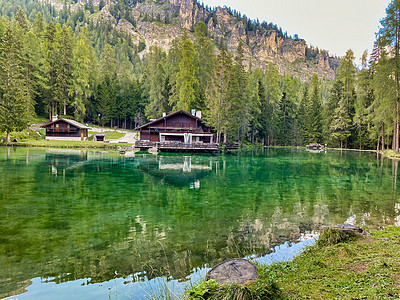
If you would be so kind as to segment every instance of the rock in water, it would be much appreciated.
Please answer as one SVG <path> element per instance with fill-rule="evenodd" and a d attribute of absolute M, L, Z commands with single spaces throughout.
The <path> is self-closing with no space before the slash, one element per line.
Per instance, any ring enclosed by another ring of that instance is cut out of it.
<path fill-rule="evenodd" d="M 369 236 L 370 234 L 366 231 L 359 227 L 355 225 L 347 224 L 340 224 L 332 226 L 332 228 L 340 230 L 344 232 L 351 232 L 357 235 L 364 235 Z M 331 227 L 327 226 L 322 226 L 322 229 L 325 230 Z"/>
<path fill-rule="evenodd" d="M 216 266 L 207 273 L 206 280 L 210 280 L 213 279 L 220 284 L 234 283 L 243 284 L 253 281 L 258 279 L 257 273 L 257 269 L 255 265 L 249 261 L 244 259 L 233 259 L 224 262 Z"/>

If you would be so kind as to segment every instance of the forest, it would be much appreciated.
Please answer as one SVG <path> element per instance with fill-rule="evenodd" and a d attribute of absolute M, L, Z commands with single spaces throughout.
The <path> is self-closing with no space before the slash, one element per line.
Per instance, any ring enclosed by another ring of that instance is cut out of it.
<path fill-rule="evenodd" d="M 188 32 L 174 40 L 168 53 L 157 47 L 151 47 L 147 55 L 141 55 L 146 46 L 143 41 L 136 46 L 129 35 L 115 29 L 111 22 L 98 22 L 88 16 L 102 7 L 94 7 L 91 1 L 78 10 L 71 11 L 65 3 L 63 10 L 56 11 L 51 5 L 28 1 L 0 1 L 0 132 L 7 134 L 25 129 L 35 116 L 50 117 L 56 115 L 91 124 L 133 129 L 150 120 L 179 109 L 189 110 L 194 109 L 203 111 L 203 119 L 230 140 L 241 143 L 288 146 L 303 146 L 314 141 L 332 147 L 360 149 L 391 149 L 399 151 L 400 9 L 400 0 L 393 0 L 387 9 L 387 15 L 382 21 L 372 53 L 364 52 L 361 68 L 355 68 L 355 58 L 351 49 L 342 58 L 334 81 L 321 80 L 315 73 L 305 83 L 294 77 L 279 74 L 277 67 L 270 62 L 263 71 L 247 64 L 243 46 L 247 42 L 241 40 L 235 54 L 226 51 L 224 45 L 217 45 L 208 37 L 207 26 L 199 21 L 190 36 Z M 130 2 L 119 1 L 112 9 L 112 15 L 135 21 L 129 10 Z M 246 28 L 267 28 L 279 31 L 284 36 L 280 28 L 257 21 L 250 21 L 235 11 L 235 15 L 247 23 Z"/>

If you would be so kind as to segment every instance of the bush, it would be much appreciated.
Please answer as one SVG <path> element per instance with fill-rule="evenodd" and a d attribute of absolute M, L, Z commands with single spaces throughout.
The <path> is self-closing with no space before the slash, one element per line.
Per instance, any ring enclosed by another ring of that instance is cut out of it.
<path fill-rule="evenodd" d="M 259 279 L 253 283 L 246 285 L 233 284 L 219 285 L 213 280 L 203 281 L 196 286 L 189 289 L 185 292 L 189 295 L 189 299 L 218 300 L 256 300 L 281 299 L 281 291 L 276 283 L 267 279 Z"/>
<path fill-rule="evenodd" d="M 344 242 L 351 240 L 353 240 L 356 236 L 355 232 L 345 231 L 329 227 L 331 228 L 324 230 L 318 239 L 317 244 L 319 246 L 329 246 Z"/>

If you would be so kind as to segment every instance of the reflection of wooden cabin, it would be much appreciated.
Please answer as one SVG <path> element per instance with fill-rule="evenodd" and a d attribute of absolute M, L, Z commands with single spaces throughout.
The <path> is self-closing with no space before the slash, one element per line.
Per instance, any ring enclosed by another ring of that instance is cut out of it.
<path fill-rule="evenodd" d="M 46 129 L 46 139 L 51 140 L 70 140 L 83 141 L 88 139 L 88 129 L 90 128 L 76 121 L 68 119 L 63 119 L 61 118 L 46 124 L 42 126 Z"/>
<path fill-rule="evenodd" d="M 194 151 L 199 152 L 216 151 L 218 150 L 217 135 L 213 129 L 205 124 L 205 123 L 200 117 L 199 111 L 197 116 L 182 110 L 170 114 L 139 127 L 140 135 L 140 140 L 136 143 L 136 147 L 142 149 L 155 148 L 160 151 Z"/>
<path fill-rule="evenodd" d="M 320 144 L 314 143 L 310 143 L 312 144 L 308 144 L 306 147 L 307 150 L 322 150 L 323 148 L 324 147 Z"/>

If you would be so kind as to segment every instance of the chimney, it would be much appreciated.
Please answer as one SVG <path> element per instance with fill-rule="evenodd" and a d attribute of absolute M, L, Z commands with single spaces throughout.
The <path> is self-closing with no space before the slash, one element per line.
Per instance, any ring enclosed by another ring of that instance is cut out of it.
<path fill-rule="evenodd" d="M 196 117 L 197 117 L 201 119 L 202 113 L 201 111 L 196 111 Z"/>
<path fill-rule="evenodd" d="M 58 119 L 58 115 L 54 115 L 56 116 L 52 116 L 52 121 L 56 121 Z"/>
<path fill-rule="evenodd" d="M 195 109 L 191 109 L 191 113 L 194 117 L 196 114 L 196 110 Z"/>
<path fill-rule="evenodd" d="M 167 113 L 166 115 L 166 112 L 163 112 L 162 116 L 165 117 L 166 117 Z"/>

